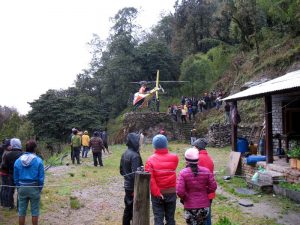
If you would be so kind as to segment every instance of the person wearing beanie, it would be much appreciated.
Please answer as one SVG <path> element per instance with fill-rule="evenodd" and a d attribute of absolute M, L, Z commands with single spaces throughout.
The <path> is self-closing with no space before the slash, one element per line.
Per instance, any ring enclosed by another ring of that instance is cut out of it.
<path fill-rule="evenodd" d="M 90 137 L 88 134 L 88 131 L 84 131 L 84 134 L 82 136 L 82 148 L 83 146 L 82 153 L 82 158 L 87 158 L 88 153 L 89 149 L 89 145 Z"/>
<path fill-rule="evenodd" d="M 14 180 L 15 184 L 18 188 L 18 207 L 19 221 L 19 225 L 24 225 L 25 223 L 26 212 L 28 207 L 28 203 L 30 202 L 31 211 L 32 219 L 32 225 L 38 225 L 38 220 L 40 205 L 40 194 L 42 190 L 44 183 L 44 167 L 42 159 L 35 154 L 37 146 L 36 142 L 33 140 L 29 140 L 26 144 L 26 152 L 22 156 L 18 158 L 14 164 Z"/>
<path fill-rule="evenodd" d="M 164 219 L 166 220 L 166 224 L 171 225 L 175 225 L 175 221 L 174 217 L 176 206 L 176 168 L 177 168 L 179 159 L 177 155 L 169 152 L 168 148 L 168 142 L 166 136 L 159 134 L 153 137 L 152 144 L 154 148 L 154 154 L 149 157 L 146 162 L 145 166 L 145 170 L 151 174 L 150 185 L 151 195 L 151 199 L 155 225 L 159 225 L 164 224 Z"/>
<path fill-rule="evenodd" d="M 14 164 L 17 159 L 22 155 L 22 147 L 20 139 L 16 138 L 12 138 L 10 141 L 10 145 L 11 151 L 6 155 L 3 166 L 5 168 L 7 168 L 8 176 L 8 185 L 10 186 L 14 186 L 13 173 L 14 175 Z M 8 206 L 11 210 L 12 209 L 15 207 L 14 202 L 14 196 L 15 188 L 13 187 L 8 187 L 8 193 L 7 198 Z"/>
<path fill-rule="evenodd" d="M 9 188 L 6 186 L 3 185 L 9 185 L 8 180 L 8 168 L 5 166 L 6 156 L 11 150 L 10 141 L 10 139 L 4 139 L 3 142 L 2 147 L 4 151 L 2 155 L 2 157 L 0 167 L 0 173 L 2 184 L 0 194 L 0 205 L 4 207 L 9 207 L 9 204 L 7 196 L 8 196 L 8 192 Z"/>
<path fill-rule="evenodd" d="M 214 171 L 214 163 L 212 159 L 209 155 L 206 149 L 207 142 L 205 139 L 201 138 L 200 138 L 196 140 L 193 145 L 199 152 L 199 158 L 198 165 L 201 166 L 206 167 L 212 174 Z M 206 221 L 206 225 L 210 225 L 212 224 L 211 217 L 211 208 L 210 206 L 210 211 L 208 217 Z M 215 197 L 215 192 L 208 194 L 208 196 L 209 198 L 212 205 L 212 202 Z"/>
<path fill-rule="evenodd" d="M 139 152 L 140 144 L 140 135 L 136 133 L 130 133 L 127 135 L 127 139 L 126 146 L 127 144 L 127 149 L 122 155 L 120 163 L 120 174 L 124 177 L 124 181 L 125 197 L 124 196 L 125 209 L 124 209 L 122 225 L 130 225 L 133 217 L 133 205 L 134 189 L 135 173 L 139 167 L 143 166 L 142 158 L 141 157 Z"/>
<path fill-rule="evenodd" d="M 187 224 L 205 225 L 207 217 L 209 213 L 210 202 L 207 194 L 214 192 L 216 190 L 217 186 L 214 176 L 207 168 L 198 165 L 199 155 L 199 151 L 195 148 L 188 148 L 185 153 L 186 168 L 182 169 L 179 174 L 177 181 L 176 190 L 177 194 L 184 206 L 184 217 Z"/>

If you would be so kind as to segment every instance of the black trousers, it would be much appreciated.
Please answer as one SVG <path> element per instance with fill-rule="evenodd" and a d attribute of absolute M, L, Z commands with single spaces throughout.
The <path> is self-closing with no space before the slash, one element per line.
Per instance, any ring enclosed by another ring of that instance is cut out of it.
<path fill-rule="evenodd" d="M 71 154 L 72 160 L 73 165 L 75 162 L 75 158 L 77 162 L 77 164 L 80 164 L 80 147 L 73 147 L 73 154 Z"/>
<path fill-rule="evenodd" d="M 175 217 L 176 201 L 176 193 L 172 194 L 164 194 L 164 199 L 159 198 L 157 197 L 151 196 L 152 207 L 154 216 L 154 224 L 157 225 L 165 225 L 164 220 L 166 220 L 166 225 L 175 225 L 176 223 L 174 217 Z"/>
<path fill-rule="evenodd" d="M 7 200 L 8 207 L 12 208 L 16 207 L 14 205 L 14 197 L 15 187 L 8 187 Z M 8 177 L 8 184 L 9 186 L 13 186 L 15 185 L 14 182 L 13 177 L 14 176 L 10 175 Z"/>
<path fill-rule="evenodd" d="M 95 165 L 96 167 L 99 163 L 99 166 L 103 166 L 102 159 L 102 151 L 100 152 L 95 153 L 93 152 L 94 167 Z"/>
<path fill-rule="evenodd" d="M 130 223 L 133 217 L 133 191 L 131 190 L 126 190 L 125 188 L 125 195 L 124 199 L 125 207 L 123 217 L 123 221 L 122 225 L 130 225 Z"/>
<path fill-rule="evenodd" d="M 8 198 L 8 193 L 9 187 L 5 186 L 3 186 L 1 187 L 0 196 L 1 206 L 5 207 L 9 207 Z M 8 178 L 9 180 L 8 176 L 1 176 L 2 181 L 2 185 L 9 185 Z"/>

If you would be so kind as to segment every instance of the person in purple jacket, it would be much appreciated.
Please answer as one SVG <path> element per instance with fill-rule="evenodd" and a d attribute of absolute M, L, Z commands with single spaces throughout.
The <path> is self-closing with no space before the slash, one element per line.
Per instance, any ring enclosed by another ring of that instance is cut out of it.
<path fill-rule="evenodd" d="M 204 225 L 209 212 L 210 202 L 208 195 L 216 190 L 217 186 L 214 176 L 208 169 L 204 167 L 198 166 L 199 154 L 198 150 L 194 148 L 190 148 L 185 151 L 186 168 L 182 169 L 179 174 L 177 181 L 176 190 L 177 194 L 181 201 L 184 205 L 184 216 L 187 224 L 196 225 Z"/>

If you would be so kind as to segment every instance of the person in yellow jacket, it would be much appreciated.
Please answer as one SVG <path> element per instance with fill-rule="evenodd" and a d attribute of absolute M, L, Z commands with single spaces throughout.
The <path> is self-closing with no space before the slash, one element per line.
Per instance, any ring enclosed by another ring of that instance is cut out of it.
<path fill-rule="evenodd" d="M 82 136 L 82 148 L 83 146 L 82 153 L 82 158 L 87 158 L 88 153 L 89 149 L 89 146 L 90 138 L 88 134 L 88 131 L 84 131 L 84 134 Z"/>

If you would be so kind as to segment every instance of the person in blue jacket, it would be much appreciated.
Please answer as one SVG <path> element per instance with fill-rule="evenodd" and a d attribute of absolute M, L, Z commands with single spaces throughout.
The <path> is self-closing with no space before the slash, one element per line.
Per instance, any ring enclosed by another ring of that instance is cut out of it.
<path fill-rule="evenodd" d="M 18 191 L 18 205 L 19 221 L 19 225 L 24 225 L 25 221 L 26 213 L 29 201 L 31 206 L 32 224 L 37 225 L 38 224 L 38 220 L 40 205 L 40 194 L 42 190 L 44 183 L 44 167 L 42 159 L 35 154 L 35 152 L 37 145 L 34 140 L 29 140 L 26 144 L 26 151 L 21 157 L 17 159 L 14 165 L 14 181 Z"/>

